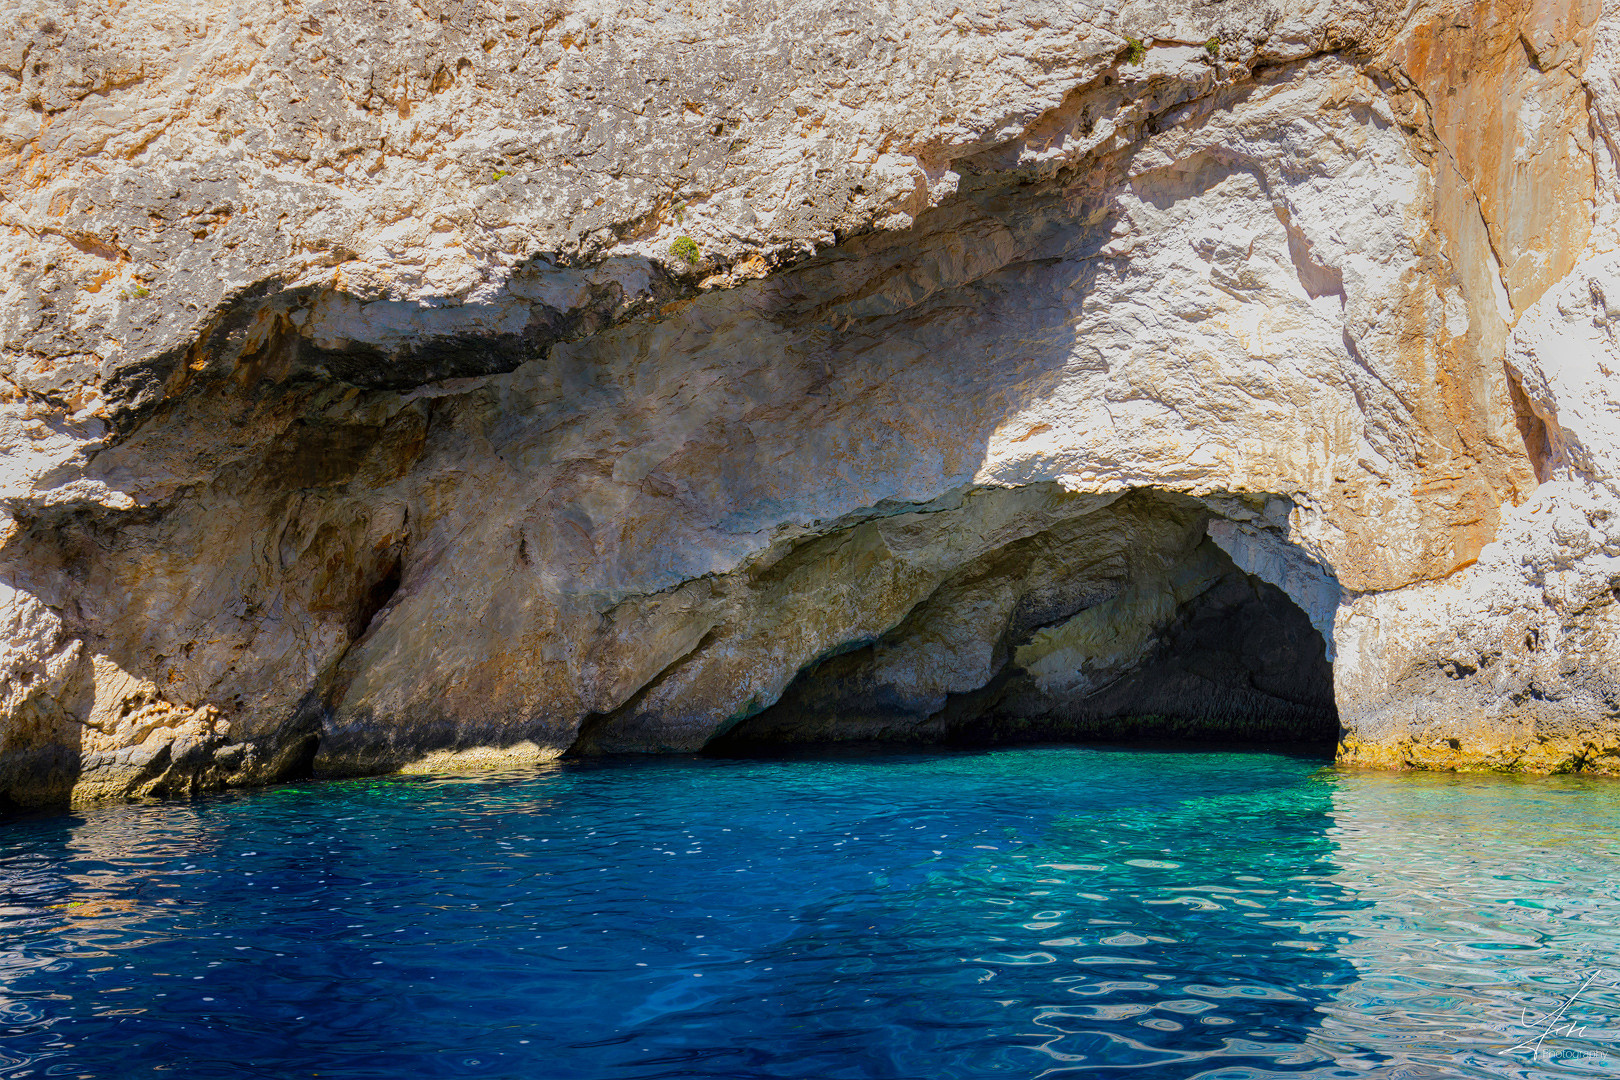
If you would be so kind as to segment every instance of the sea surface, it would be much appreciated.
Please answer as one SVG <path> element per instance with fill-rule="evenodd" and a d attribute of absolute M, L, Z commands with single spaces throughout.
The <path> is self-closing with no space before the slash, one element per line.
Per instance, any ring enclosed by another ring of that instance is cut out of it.
<path fill-rule="evenodd" d="M 1058 747 L 963 753 L 884 753 L 767 760 L 666 759 L 569 763 L 523 774 L 314 782 L 185 803 L 122 806 L 0 823 L 0 1077 L 642 1078 L 1313 1077 L 1620 1077 L 1620 781 L 1339 773 L 1318 759 L 1273 754 Z"/>

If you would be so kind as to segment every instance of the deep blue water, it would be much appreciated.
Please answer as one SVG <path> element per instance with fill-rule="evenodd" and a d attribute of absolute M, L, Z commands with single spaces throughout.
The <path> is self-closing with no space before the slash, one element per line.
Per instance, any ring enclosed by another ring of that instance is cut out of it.
<path fill-rule="evenodd" d="M 1620 1076 L 1620 783 L 1563 778 L 1529 780 L 1337 773 L 1315 760 L 1274 755 L 1039 748 L 764 761 L 684 759 L 564 766 L 518 775 L 313 783 L 182 804 L 129 806 L 0 824 L 0 1076 L 310 1077 L 735 1078 Z"/>

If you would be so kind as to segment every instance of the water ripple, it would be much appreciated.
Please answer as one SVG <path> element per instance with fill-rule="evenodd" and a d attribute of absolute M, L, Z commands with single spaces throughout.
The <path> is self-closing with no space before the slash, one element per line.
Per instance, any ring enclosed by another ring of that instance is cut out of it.
<path fill-rule="evenodd" d="M 1338 774 L 1311 760 L 1269 755 L 1050 748 L 966 754 L 898 754 L 768 762 L 689 759 L 554 767 L 524 774 L 306 784 L 179 805 L 133 806 L 0 825 L 0 1077 L 245 1077 L 804 1078 L 1151 1077 L 1583 1077 L 1620 1075 L 1620 785 L 1565 778 L 1529 780 Z"/>

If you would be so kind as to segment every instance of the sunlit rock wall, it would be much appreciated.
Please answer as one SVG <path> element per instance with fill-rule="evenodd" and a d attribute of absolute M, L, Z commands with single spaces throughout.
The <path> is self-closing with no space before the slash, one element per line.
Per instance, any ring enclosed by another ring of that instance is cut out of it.
<path fill-rule="evenodd" d="M 1570 144 L 1590 139 L 1595 194 L 1588 229 L 1548 225 L 1548 235 L 1586 236 L 1575 266 L 1565 266 L 1566 253 L 1548 259 L 1528 289 L 1504 273 L 1515 315 L 1505 355 L 1521 429 L 1541 485 L 1527 501 L 1505 512 L 1494 541 L 1479 552 L 1478 562 L 1442 580 L 1355 597 L 1340 610 L 1335 680 L 1346 729 L 1340 760 L 1373 766 L 1620 772 L 1620 689 L 1614 676 L 1620 656 L 1620 388 L 1620 357 L 1612 327 L 1610 296 L 1620 297 L 1620 250 L 1614 137 L 1620 110 L 1620 20 L 1609 10 L 1596 27 L 1580 77 L 1589 102 L 1590 126 L 1573 125 L 1565 137 Z M 1518 173 L 1506 187 L 1538 202 L 1547 221 L 1560 212 L 1580 218 L 1588 208 L 1554 209 L 1550 188 L 1534 171 L 1552 131 L 1544 122 L 1540 139 L 1503 143 L 1496 169 Z M 1531 29 L 1520 34 L 1524 51 L 1544 69 L 1558 48 L 1574 53 L 1557 35 Z"/>
<path fill-rule="evenodd" d="M 1524 604 L 1547 589 L 1523 560 L 1549 542 L 1537 500 L 1604 498 L 1601 467 L 1569 471 L 1602 440 L 1558 418 L 1597 391 L 1564 385 L 1530 347 L 1563 331 L 1558 301 L 1614 231 L 1612 34 L 1597 3 L 1005 3 L 973 12 L 942 4 L 429 4 L 396 9 L 337 0 L 323 5 L 23 5 L 0 28 L 5 384 L 1 793 L 18 802 L 192 791 L 315 770 L 357 772 L 622 750 L 693 750 L 745 737 L 947 738 L 1144 732 L 1273 736 L 1332 732 L 1328 659 L 1349 759 L 1384 761 L 1441 722 L 1469 733 L 1446 761 L 1558 767 L 1614 726 L 1574 696 L 1519 709 L 1510 691 L 1431 692 L 1437 636 L 1464 625 L 1437 601 L 1509 563 Z M 1565 636 L 1547 647 L 1600 700 L 1609 677 Z M 1539 757 L 1500 753 L 1525 730 L 1546 734 Z M 696 264 L 670 253 L 681 235 L 697 243 Z"/>

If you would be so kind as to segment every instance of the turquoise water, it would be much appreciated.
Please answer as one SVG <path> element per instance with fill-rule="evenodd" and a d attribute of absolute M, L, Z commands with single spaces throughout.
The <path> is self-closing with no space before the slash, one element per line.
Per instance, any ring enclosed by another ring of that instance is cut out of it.
<path fill-rule="evenodd" d="M 927 1078 L 980 1077 L 1555 1077 L 1620 1075 L 1620 783 L 1339 774 L 1315 760 L 1254 753 L 1164 753 L 1072 747 L 763 761 L 689 759 L 570 765 L 519 775 L 315 783 L 183 804 L 121 807 L 0 824 L 0 1075 L 83 1077 Z"/>

